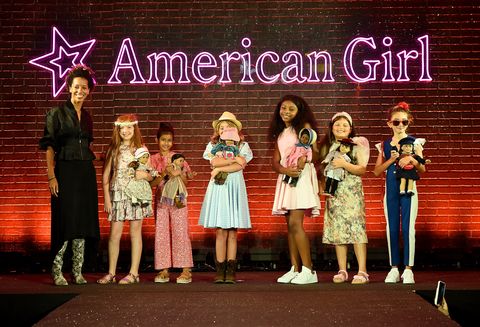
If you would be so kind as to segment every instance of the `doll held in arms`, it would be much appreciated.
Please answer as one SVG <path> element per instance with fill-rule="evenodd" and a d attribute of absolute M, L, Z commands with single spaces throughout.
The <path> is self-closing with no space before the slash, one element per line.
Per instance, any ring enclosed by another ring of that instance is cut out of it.
<path fill-rule="evenodd" d="M 145 207 L 152 203 L 152 191 L 150 185 L 148 181 L 144 179 L 138 180 L 135 177 L 135 171 L 145 171 L 151 173 L 153 177 L 156 177 L 157 173 L 156 171 L 148 166 L 148 162 L 150 155 L 147 148 L 143 147 L 139 147 L 135 152 L 135 160 L 129 163 L 129 173 L 131 178 L 127 185 L 125 189 L 125 194 L 130 197 L 133 205 L 139 205 Z"/>
<path fill-rule="evenodd" d="M 303 169 L 307 161 L 310 162 L 312 159 L 312 144 L 316 142 L 317 136 L 316 132 L 312 129 L 308 128 L 302 128 L 299 133 L 298 137 L 300 142 L 294 145 L 290 151 L 290 153 L 286 159 L 286 163 L 287 167 L 298 167 L 299 169 Z M 299 179 L 299 177 L 292 177 L 285 175 L 283 179 L 284 182 L 292 186 L 296 186 Z"/>
<path fill-rule="evenodd" d="M 188 195 L 185 183 L 184 178 L 192 179 L 196 173 L 189 173 L 186 176 L 183 170 L 185 161 L 185 157 L 180 153 L 175 153 L 171 159 L 172 163 L 167 166 L 166 170 L 168 175 L 164 177 L 168 179 L 163 188 L 163 189 L 160 201 L 162 203 L 177 207 L 178 208 L 182 208 L 186 206 L 186 200 Z"/>
<path fill-rule="evenodd" d="M 408 156 L 412 156 L 420 163 L 424 165 L 430 161 L 423 158 L 415 154 L 414 144 L 416 139 L 410 136 L 407 136 L 398 142 L 400 149 L 395 172 L 397 179 L 400 179 L 400 184 L 399 189 L 400 195 L 406 195 L 410 196 L 414 195 L 413 186 L 413 181 L 420 179 L 418 172 L 414 165 L 410 163 L 403 167 L 398 166 L 398 161 L 403 158 Z"/>
<path fill-rule="evenodd" d="M 211 154 L 215 156 L 220 157 L 227 159 L 232 159 L 240 154 L 239 153 L 238 143 L 240 139 L 237 129 L 233 127 L 225 128 L 219 138 L 220 141 L 211 149 Z M 216 184 L 220 185 L 224 184 L 228 174 L 227 172 L 216 172 L 215 169 L 212 173 L 212 178 L 214 178 Z"/>
<path fill-rule="evenodd" d="M 351 138 L 340 139 L 339 143 L 340 143 L 337 149 L 330 152 L 322 162 L 327 164 L 324 170 L 324 175 L 326 178 L 326 183 L 324 193 L 325 195 L 334 196 L 338 186 L 338 183 L 345 179 L 345 169 L 339 167 L 335 168 L 332 163 L 334 159 L 342 158 L 349 163 L 353 161 L 352 150 L 354 145 L 356 145 Z"/>

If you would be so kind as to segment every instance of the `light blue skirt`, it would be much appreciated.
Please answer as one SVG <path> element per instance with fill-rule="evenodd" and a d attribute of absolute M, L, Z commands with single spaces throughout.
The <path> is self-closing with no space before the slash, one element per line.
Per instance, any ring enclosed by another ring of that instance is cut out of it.
<path fill-rule="evenodd" d="M 248 200 L 245 183 L 242 171 L 229 174 L 223 185 L 217 185 L 212 179 L 209 183 L 202 206 L 199 220 L 199 224 L 206 228 L 220 228 L 224 229 L 237 228 L 251 228 Z"/>

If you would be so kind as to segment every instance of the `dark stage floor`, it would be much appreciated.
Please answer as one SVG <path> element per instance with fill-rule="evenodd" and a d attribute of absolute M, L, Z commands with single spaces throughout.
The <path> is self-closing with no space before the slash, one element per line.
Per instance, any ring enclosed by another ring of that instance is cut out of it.
<path fill-rule="evenodd" d="M 416 284 L 411 286 L 401 284 L 387 285 L 383 283 L 386 271 L 371 271 L 371 281 L 369 285 L 331 284 L 332 271 L 319 271 L 319 284 L 300 286 L 278 284 L 274 282 L 281 272 L 237 272 L 238 283 L 234 285 L 211 284 L 213 273 L 199 272 L 194 274 L 194 282 L 186 285 L 172 284 L 153 284 L 154 273 L 141 274 L 141 283 L 134 285 L 98 285 L 93 282 L 100 274 L 84 274 L 90 283 L 82 286 L 74 285 L 63 287 L 54 287 L 48 274 L 0 274 L 0 294 L 3 322 L 7 319 L 7 325 L 30 325 L 36 321 L 38 326 L 213 326 L 330 326 L 455 326 L 459 324 L 440 313 L 431 303 L 437 280 L 444 280 L 447 285 L 446 299 L 454 319 L 454 310 L 463 308 L 462 300 L 478 311 L 480 288 L 480 271 L 420 271 L 415 274 Z M 26 319 L 40 306 L 44 308 L 33 321 Z M 465 325 L 469 325 L 466 313 L 462 312 L 463 320 L 456 320 Z M 172 273 L 173 281 L 178 273 Z"/>

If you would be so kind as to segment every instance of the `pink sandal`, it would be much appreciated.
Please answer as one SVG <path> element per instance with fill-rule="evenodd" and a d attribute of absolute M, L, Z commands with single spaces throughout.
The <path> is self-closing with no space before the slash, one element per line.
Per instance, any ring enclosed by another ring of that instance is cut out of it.
<path fill-rule="evenodd" d="M 339 270 L 338 273 L 339 274 L 334 275 L 333 280 L 334 283 L 343 283 L 347 281 L 348 281 L 348 275 L 347 271 L 343 270 Z"/>
<path fill-rule="evenodd" d="M 363 284 L 367 284 L 369 281 L 369 276 L 366 272 L 360 271 L 359 271 L 357 275 L 354 275 L 354 277 L 352 281 L 352 284 L 359 284 L 357 285 Z"/>
<path fill-rule="evenodd" d="M 139 275 L 136 276 L 131 273 L 129 273 L 118 282 L 120 284 L 125 285 L 130 284 L 139 283 Z"/>
<path fill-rule="evenodd" d="M 107 274 L 101 278 L 97 280 L 97 283 L 102 285 L 116 283 L 116 281 L 115 276 L 109 273 Z"/>

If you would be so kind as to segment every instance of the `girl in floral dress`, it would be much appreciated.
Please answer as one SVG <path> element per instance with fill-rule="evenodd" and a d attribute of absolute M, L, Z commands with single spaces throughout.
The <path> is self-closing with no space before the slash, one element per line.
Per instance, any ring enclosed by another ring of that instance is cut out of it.
<path fill-rule="evenodd" d="M 324 218 L 323 243 L 334 245 L 339 268 L 338 274 L 333 277 L 333 283 L 342 283 L 348 281 L 347 263 L 348 243 L 353 245 L 358 264 L 358 273 L 353 277 L 352 284 L 365 284 L 370 280 L 366 270 L 367 242 L 365 219 L 365 206 L 363 188 L 361 176 L 366 173 L 366 168 L 369 158 L 369 144 L 367 139 L 363 137 L 356 137 L 352 117 L 347 112 L 339 112 L 332 117 L 327 133 L 321 142 L 320 149 L 321 160 L 325 158 L 329 152 L 337 150 L 342 139 L 352 138 L 354 145 L 352 151 L 353 160 L 349 163 L 343 158 L 333 159 L 332 164 L 334 168 L 343 168 L 345 172 L 345 178 L 338 186 L 334 197 L 327 197 Z"/>
<path fill-rule="evenodd" d="M 108 246 L 109 262 L 109 272 L 96 282 L 100 284 L 116 283 L 116 268 L 119 254 L 120 240 L 122 235 L 124 222 L 128 220 L 130 224 L 131 254 L 131 265 L 129 273 L 119 281 L 119 284 L 131 284 L 139 282 L 139 267 L 142 250 L 142 222 L 145 217 L 152 216 L 153 212 L 151 202 L 146 206 L 134 205 L 131 198 L 124 192 L 128 184 L 133 178 L 151 181 L 155 174 L 144 171 L 136 171 L 133 177 L 128 166 L 134 159 L 134 154 L 137 149 L 143 146 L 137 119 L 135 115 L 130 114 L 119 116 L 114 125 L 113 136 L 107 152 L 103 175 L 104 202 L 105 201 L 104 209 L 108 214 L 108 218 L 111 227 Z"/>

